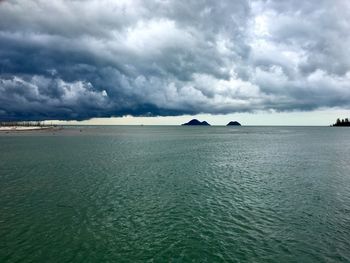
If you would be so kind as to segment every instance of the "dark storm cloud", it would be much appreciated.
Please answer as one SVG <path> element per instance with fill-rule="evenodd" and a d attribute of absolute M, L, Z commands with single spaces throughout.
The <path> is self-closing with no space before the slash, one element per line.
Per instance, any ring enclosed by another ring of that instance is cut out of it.
<path fill-rule="evenodd" d="M 350 41 L 348 33 L 350 28 L 350 5 L 345 1 L 273 1 L 250 1 L 241 0 L 219 1 L 180 1 L 162 0 L 144 1 L 78 0 L 72 1 L 15 0 L 0 2 L 0 119 L 85 119 L 93 117 L 130 115 L 141 116 L 210 113 L 225 113 L 262 110 L 288 111 L 293 110 L 311 110 L 323 107 L 350 107 L 350 56 L 347 51 Z"/>

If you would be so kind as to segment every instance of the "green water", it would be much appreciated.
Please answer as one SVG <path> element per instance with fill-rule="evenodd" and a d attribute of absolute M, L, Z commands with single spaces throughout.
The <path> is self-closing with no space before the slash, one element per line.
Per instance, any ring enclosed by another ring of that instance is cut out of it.
<path fill-rule="evenodd" d="M 350 262 L 350 129 L 325 127 L 120 127 L 89 127 L 77 128 L 71 127 L 59 132 L 30 132 L 11 134 L 0 133 L 0 262 Z"/>

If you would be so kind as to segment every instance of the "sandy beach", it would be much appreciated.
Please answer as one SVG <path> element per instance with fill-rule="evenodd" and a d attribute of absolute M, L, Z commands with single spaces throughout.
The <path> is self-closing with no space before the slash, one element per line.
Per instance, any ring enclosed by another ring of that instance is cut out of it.
<path fill-rule="evenodd" d="M 0 132 L 5 132 L 22 131 L 27 131 L 44 130 L 52 129 L 55 127 L 47 126 L 43 127 L 35 126 L 3 126 L 5 127 L 0 127 Z"/>

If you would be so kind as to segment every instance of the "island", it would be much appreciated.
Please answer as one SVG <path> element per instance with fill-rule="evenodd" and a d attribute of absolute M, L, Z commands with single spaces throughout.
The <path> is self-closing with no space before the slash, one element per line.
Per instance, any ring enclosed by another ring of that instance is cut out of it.
<path fill-rule="evenodd" d="M 350 127 L 350 123 L 348 118 L 345 118 L 345 120 L 343 119 L 341 120 L 338 118 L 335 124 L 332 125 L 335 127 Z"/>
<path fill-rule="evenodd" d="M 192 119 L 192 120 L 186 123 L 182 124 L 182 126 L 210 126 L 210 124 L 205 121 L 200 122 L 200 121 L 196 119 Z"/>
<path fill-rule="evenodd" d="M 225 126 L 241 126 L 241 124 L 239 122 L 235 121 L 231 121 Z"/>

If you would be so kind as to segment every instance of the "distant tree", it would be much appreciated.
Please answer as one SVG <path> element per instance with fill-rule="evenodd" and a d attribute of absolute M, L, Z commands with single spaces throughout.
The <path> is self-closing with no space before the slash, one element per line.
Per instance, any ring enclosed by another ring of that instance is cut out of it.
<path fill-rule="evenodd" d="M 349 118 L 341 119 L 339 118 L 337 119 L 335 124 L 332 125 L 334 126 L 338 126 L 345 127 L 343 126 L 350 127 L 350 123 Z"/>

